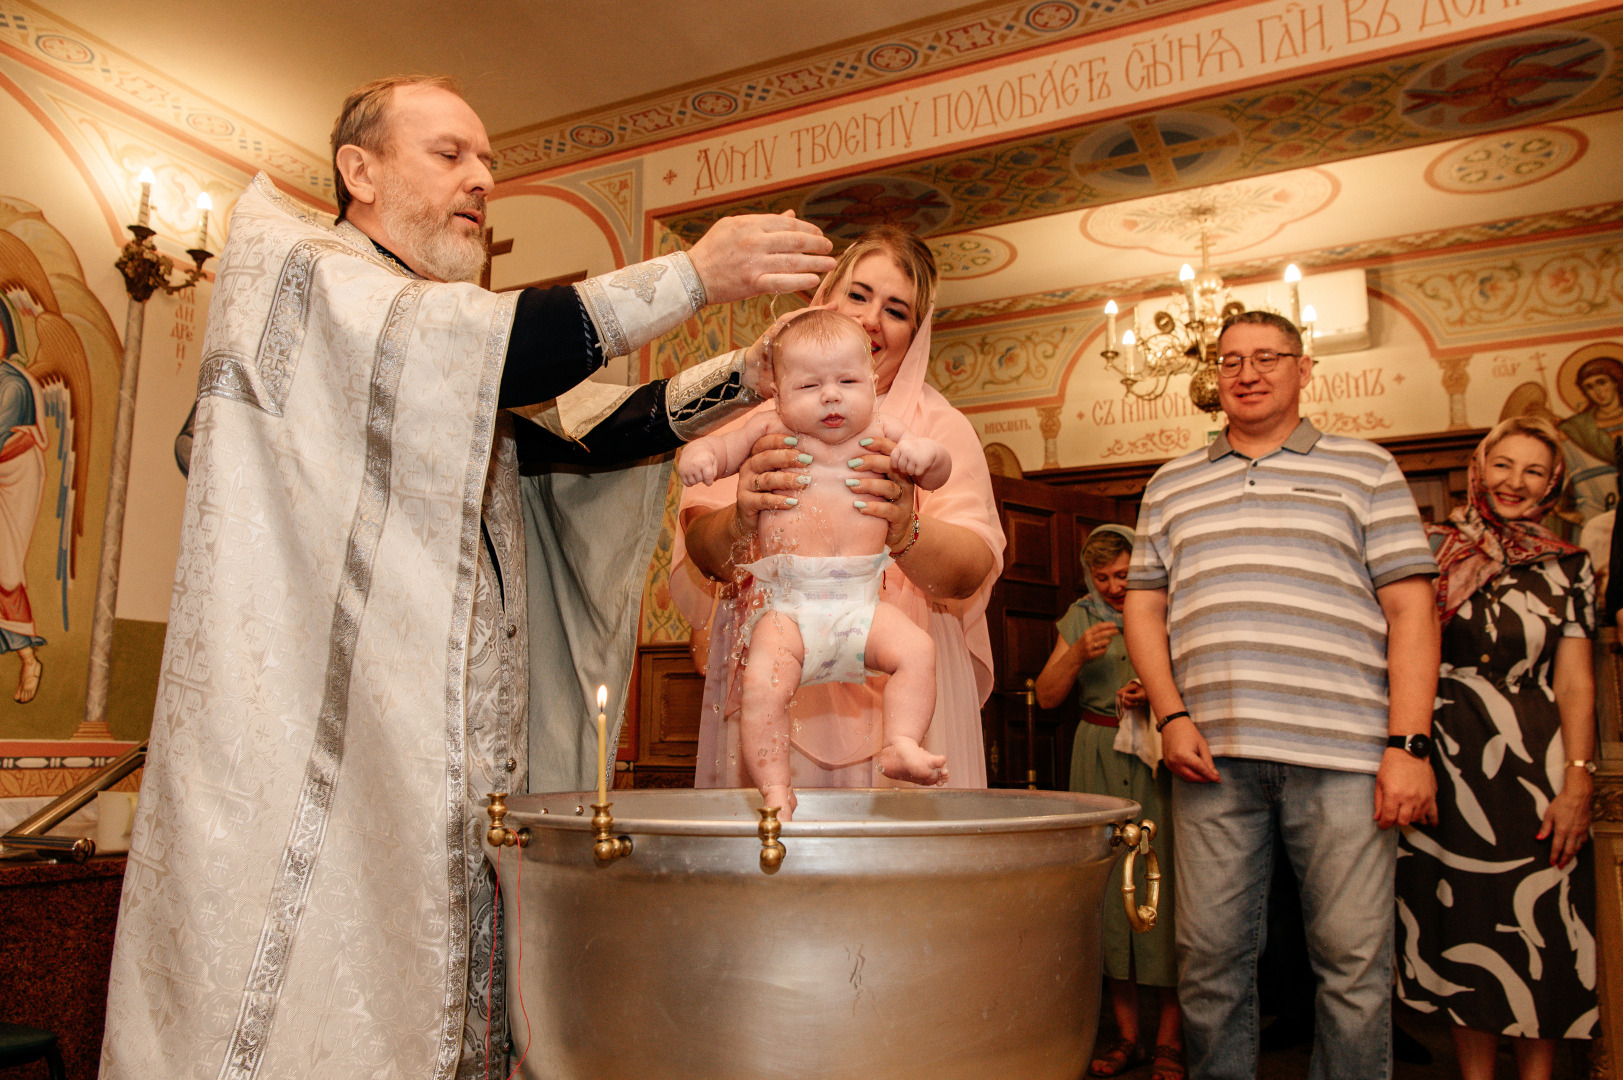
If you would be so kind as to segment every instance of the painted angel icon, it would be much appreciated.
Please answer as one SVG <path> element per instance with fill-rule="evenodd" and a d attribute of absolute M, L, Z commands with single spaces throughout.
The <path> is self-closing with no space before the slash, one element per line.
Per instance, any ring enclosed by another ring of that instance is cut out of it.
<path fill-rule="evenodd" d="M 51 285 L 32 260 L 8 260 L 6 246 L 0 244 L 0 653 L 16 653 L 20 663 L 14 701 L 26 704 L 37 695 L 44 671 L 39 651 L 48 641 L 39 634 L 29 594 L 28 556 L 50 475 L 46 454 L 53 451 L 59 464 L 54 506 L 58 523 L 56 577 L 63 589 L 63 630 L 67 630 L 66 587 L 77 574 L 77 548 L 84 531 L 84 508 L 91 429 L 91 387 L 89 361 L 77 331 L 56 309 Z"/>

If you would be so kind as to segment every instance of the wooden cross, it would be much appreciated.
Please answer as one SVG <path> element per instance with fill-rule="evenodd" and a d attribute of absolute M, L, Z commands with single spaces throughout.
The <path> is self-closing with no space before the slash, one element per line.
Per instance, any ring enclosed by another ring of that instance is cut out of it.
<path fill-rule="evenodd" d="M 492 262 L 494 257 L 510 253 L 513 248 L 514 240 L 508 239 L 498 242 L 493 241 L 494 227 L 483 230 L 483 236 L 484 246 L 487 253 L 487 261 L 481 273 L 480 286 L 487 290 L 491 288 L 492 272 Z"/>

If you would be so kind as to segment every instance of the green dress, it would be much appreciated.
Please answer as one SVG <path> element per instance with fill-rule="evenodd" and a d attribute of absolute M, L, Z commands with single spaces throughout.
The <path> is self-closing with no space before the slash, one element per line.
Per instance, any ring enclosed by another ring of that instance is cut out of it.
<path fill-rule="evenodd" d="M 1106 977 L 1168 988 L 1177 984 L 1174 948 L 1172 827 L 1171 822 L 1171 772 L 1163 767 L 1155 774 L 1137 757 L 1114 750 L 1116 730 L 1083 721 L 1078 726 L 1071 757 L 1070 790 L 1132 799 L 1142 805 L 1142 817 L 1156 822 L 1157 830 L 1153 845 L 1159 857 L 1162 879 L 1157 926 L 1142 935 L 1131 931 L 1120 896 L 1122 859 L 1113 872 L 1104 907 L 1103 957 Z M 1127 655 L 1124 637 L 1120 633 L 1113 638 L 1103 655 L 1082 665 L 1076 683 L 1079 706 L 1084 710 L 1110 716 L 1117 715 L 1115 692 L 1136 676 Z M 1075 602 L 1056 625 L 1066 644 L 1073 644 L 1092 626 L 1105 619 L 1097 612 L 1104 602 L 1093 595 Z M 1138 902 L 1147 898 L 1144 861 L 1138 861 Z"/>

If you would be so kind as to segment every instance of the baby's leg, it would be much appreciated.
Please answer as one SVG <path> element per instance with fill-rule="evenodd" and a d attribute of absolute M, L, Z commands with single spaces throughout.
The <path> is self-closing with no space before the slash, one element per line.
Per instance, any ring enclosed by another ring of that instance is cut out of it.
<path fill-rule="evenodd" d="M 791 784 L 788 705 L 800 684 L 805 650 L 797 622 L 786 613 L 773 610 L 762 615 L 753 630 L 742 682 L 740 734 L 746 768 L 763 796 L 765 805 L 780 807 L 780 821 L 790 821 L 797 803 Z"/>
<path fill-rule="evenodd" d="M 936 697 L 934 643 L 929 635 L 892 604 L 878 602 L 864 650 L 864 661 L 868 667 L 890 674 L 883 697 L 884 743 L 880 755 L 881 771 L 888 777 L 926 785 L 943 785 L 949 780 L 945 756 L 930 754 L 920 744 L 930 725 Z"/>

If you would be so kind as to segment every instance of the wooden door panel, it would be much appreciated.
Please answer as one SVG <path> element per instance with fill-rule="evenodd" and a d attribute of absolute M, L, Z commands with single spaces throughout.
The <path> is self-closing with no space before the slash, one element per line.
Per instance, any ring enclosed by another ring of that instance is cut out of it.
<path fill-rule="evenodd" d="M 1023 787 L 1032 768 L 1040 788 L 1064 788 L 1068 785 L 1071 738 L 1078 720 L 1073 696 L 1055 710 L 1034 710 L 1029 722 L 1024 683 L 1039 674 L 1056 640 L 1054 624 L 1084 588 L 1079 579 L 1077 555 L 1087 534 L 1098 524 L 1120 520 L 1123 512 L 1114 498 L 1083 494 L 1036 482 L 993 477 L 993 485 L 1008 543 L 1004 573 L 994 588 L 987 612 L 995 665 L 995 691 L 982 711 L 990 785 Z"/>
<path fill-rule="evenodd" d="M 1007 542 L 1004 577 L 1008 580 L 1058 586 L 1060 573 L 1059 560 L 1060 538 L 1057 532 L 1058 518 L 1051 508 L 1010 505 L 1002 508 Z"/>
<path fill-rule="evenodd" d="M 1036 679 L 1053 648 L 1056 639 L 1055 616 L 1047 611 L 1028 611 L 1005 609 L 1003 616 L 1003 636 L 1004 648 L 998 657 L 999 665 L 1008 675 L 1009 688 L 1013 690 L 1023 690 L 1026 679 Z"/>
<path fill-rule="evenodd" d="M 696 756 L 704 680 L 694 669 L 686 645 L 678 643 L 672 645 L 639 646 L 637 661 L 637 759 L 639 766 L 654 765 L 691 768 Z"/>

